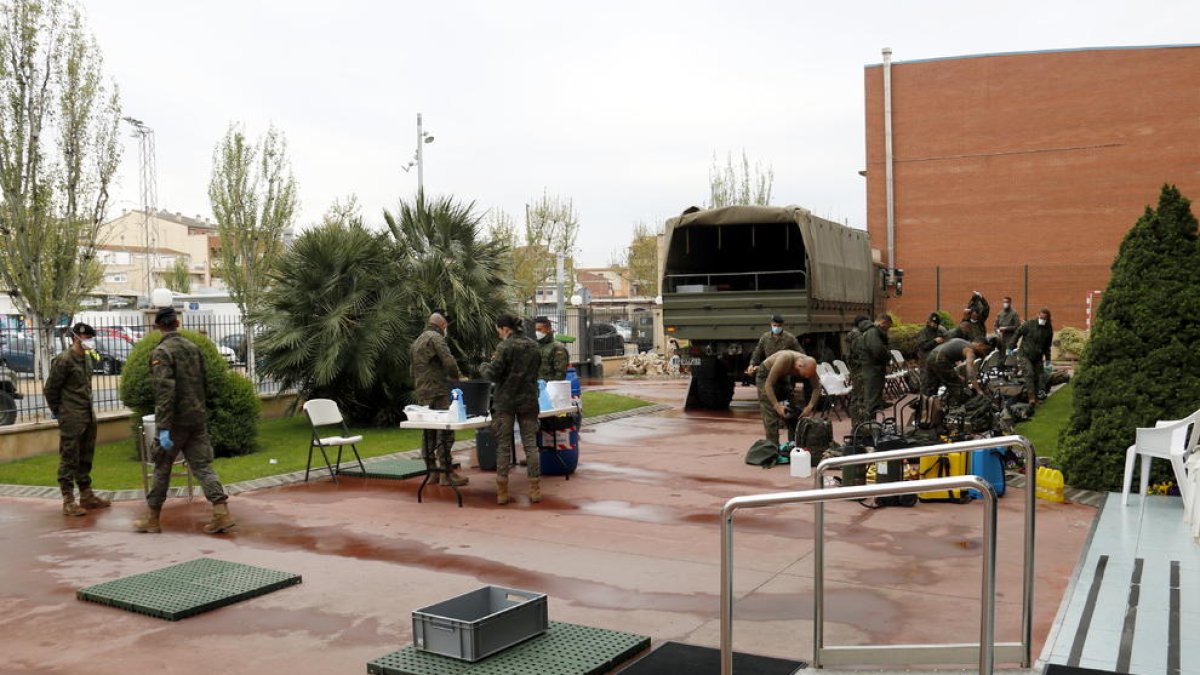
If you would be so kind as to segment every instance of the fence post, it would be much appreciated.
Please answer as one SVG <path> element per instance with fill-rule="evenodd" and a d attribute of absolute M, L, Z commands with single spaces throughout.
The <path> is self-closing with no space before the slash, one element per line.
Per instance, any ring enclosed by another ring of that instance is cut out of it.
<path fill-rule="evenodd" d="M 939 312 L 941 308 L 940 303 L 940 265 L 935 267 L 935 309 Z"/>
<path fill-rule="evenodd" d="M 1027 263 L 1024 267 L 1024 284 L 1023 314 L 1028 320 L 1029 316 L 1029 302 L 1028 298 L 1029 294 L 1029 266 Z"/>

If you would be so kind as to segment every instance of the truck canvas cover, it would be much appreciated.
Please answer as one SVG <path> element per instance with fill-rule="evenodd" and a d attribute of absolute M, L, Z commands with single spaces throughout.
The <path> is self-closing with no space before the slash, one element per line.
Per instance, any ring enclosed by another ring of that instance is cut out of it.
<path fill-rule="evenodd" d="M 670 251 L 672 235 L 681 228 L 704 226 L 713 227 L 795 222 L 806 246 L 807 290 L 810 299 L 821 302 L 871 304 L 873 295 L 872 259 L 868 234 L 813 215 L 802 207 L 733 206 L 714 209 L 689 211 L 666 222 L 664 240 L 665 250 Z"/>

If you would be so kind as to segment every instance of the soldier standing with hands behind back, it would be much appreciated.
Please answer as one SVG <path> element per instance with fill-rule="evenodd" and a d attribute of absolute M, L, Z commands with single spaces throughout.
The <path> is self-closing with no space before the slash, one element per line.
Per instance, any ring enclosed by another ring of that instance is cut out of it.
<path fill-rule="evenodd" d="M 206 534 L 219 534 L 232 529 L 236 524 L 227 507 L 228 497 L 216 473 L 212 468 L 213 452 L 209 439 L 207 425 L 207 373 L 204 358 L 199 347 L 178 333 L 179 320 L 172 306 L 159 309 L 155 317 L 155 328 L 162 333 L 162 340 L 154 349 L 151 356 L 151 374 L 155 398 L 155 420 L 157 439 L 152 452 L 154 465 L 152 486 L 147 496 L 148 513 L 133 523 L 137 532 L 161 533 L 160 514 L 168 490 L 172 465 L 181 451 L 192 473 L 200 483 L 206 498 L 213 506 L 212 519 L 202 528 Z"/>
<path fill-rule="evenodd" d="M 78 323 L 72 328 L 70 347 L 55 357 L 51 364 L 49 376 L 44 387 L 44 396 L 52 414 L 59 422 L 60 438 L 58 480 L 63 497 L 63 514 L 69 516 L 86 516 L 86 509 L 108 508 L 111 502 L 96 495 L 92 490 L 90 473 L 96 444 L 97 424 L 92 406 L 91 359 L 87 352 L 94 349 L 95 329 L 88 324 Z M 79 504 L 74 499 L 74 489 L 77 485 L 80 493 Z"/>

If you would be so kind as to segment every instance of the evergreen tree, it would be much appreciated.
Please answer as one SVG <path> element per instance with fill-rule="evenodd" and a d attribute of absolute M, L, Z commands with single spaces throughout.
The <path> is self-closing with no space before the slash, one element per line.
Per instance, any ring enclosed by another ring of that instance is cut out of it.
<path fill-rule="evenodd" d="M 1177 419 L 1193 412 L 1200 403 L 1200 285 L 1197 275 L 1200 265 L 1197 223 L 1189 202 L 1174 185 L 1163 185 L 1157 209 L 1149 207 L 1122 241 L 1089 339 L 1082 354 L 1074 382 L 1074 410 L 1060 441 L 1060 458 L 1067 482 L 1073 486 L 1099 490 L 1120 489 L 1126 450 L 1134 441 L 1136 427 L 1152 427 L 1157 420 Z M 1152 480 L 1166 477 L 1164 462 Z"/>

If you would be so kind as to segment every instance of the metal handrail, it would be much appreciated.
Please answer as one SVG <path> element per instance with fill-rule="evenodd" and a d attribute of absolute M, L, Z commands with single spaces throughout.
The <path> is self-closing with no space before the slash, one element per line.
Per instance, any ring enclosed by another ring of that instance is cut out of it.
<path fill-rule="evenodd" d="M 1032 645 L 1032 623 L 1034 572 L 1033 564 L 1035 529 L 1035 495 L 1037 456 L 1035 446 L 1027 439 L 1019 434 L 1000 437 L 866 453 L 823 459 L 813 471 L 814 486 L 823 489 L 823 476 L 826 471 L 847 466 L 939 455 L 955 452 L 1002 447 L 1021 446 L 1025 452 L 1025 473 L 1027 482 L 1024 539 L 1021 641 L 1018 656 L 1023 668 L 1030 668 Z M 824 634 L 824 511 L 822 502 L 817 502 L 815 506 L 814 527 L 815 531 L 813 616 L 814 628 L 813 667 L 823 668 Z M 922 663 L 934 663 L 930 659 L 934 657 L 928 648 L 912 648 L 921 650 Z M 949 652 L 952 645 L 943 645 Z M 1001 645 L 1007 651 L 1010 645 Z M 955 649 L 956 654 L 962 654 L 961 650 Z"/>
<path fill-rule="evenodd" d="M 671 280 L 676 282 L 669 286 L 671 292 L 676 292 L 675 287 L 679 285 L 678 281 L 685 279 L 698 279 L 703 278 L 706 285 L 711 284 L 713 277 L 752 277 L 754 281 L 754 291 L 760 290 L 759 278 L 764 276 L 781 275 L 799 275 L 807 287 L 807 271 L 803 269 L 781 270 L 738 272 L 714 273 L 674 274 L 663 275 L 665 280 Z"/>
<path fill-rule="evenodd" d="M 733 608 L 733 514 L 740 509 L 796 503 L 813 503 L 818 507 L 825 502 L 956 489 L 975 489 L 984 496 L 982 599 L 978 663 L 979 673 L 993 673 L 994 654 L 992 646 L 994 639 L 996 553 L 995 549 L 997 512 L 995 491 L 988 482 L 978 476 L 964 475 L 952 477 L 779 493 L 731 498 L 722 509 L 722 527 L 720 659 L 721 675 L 733 675 L 732 630 Z"/>

